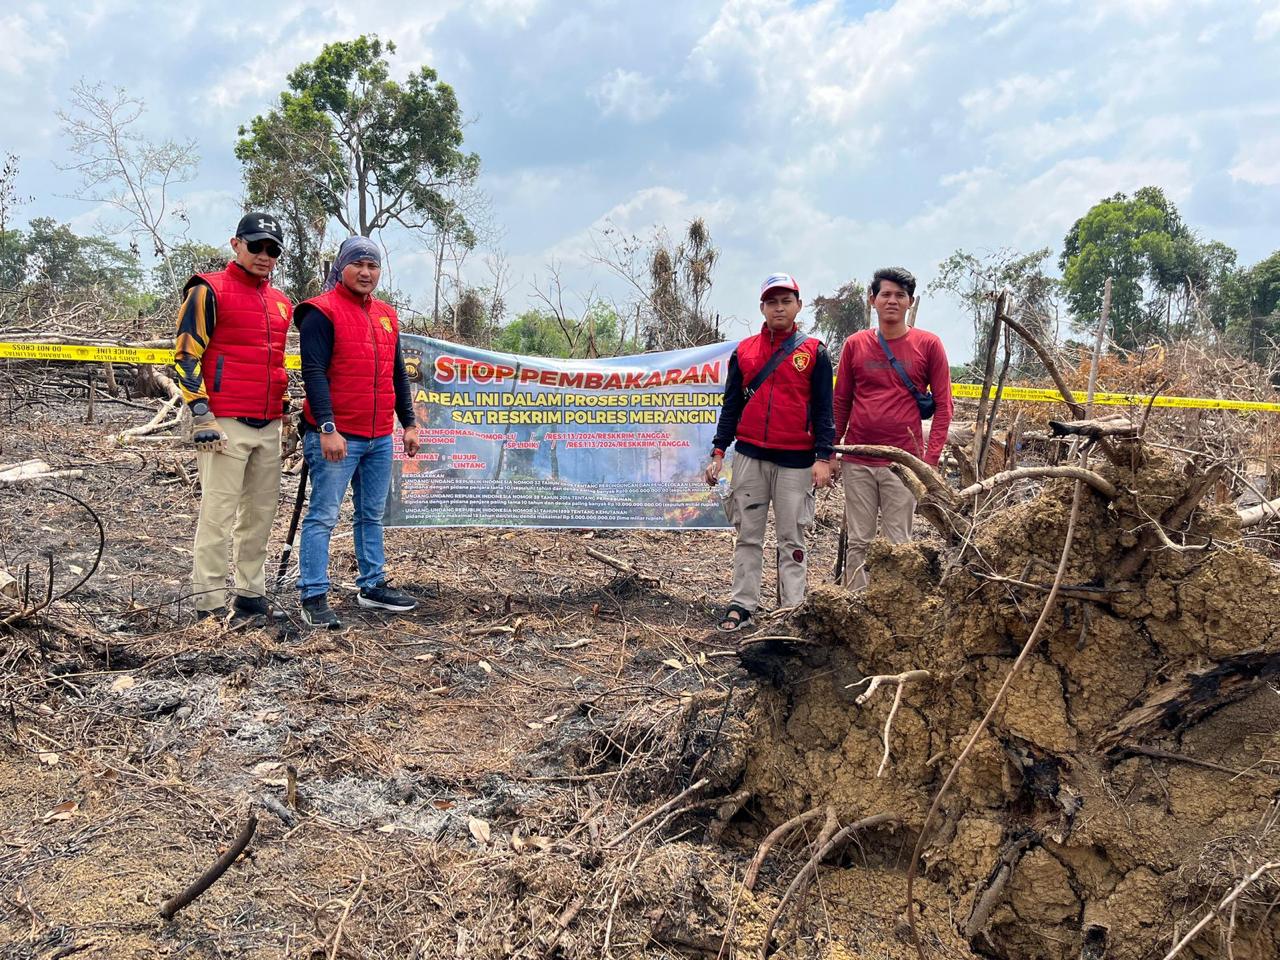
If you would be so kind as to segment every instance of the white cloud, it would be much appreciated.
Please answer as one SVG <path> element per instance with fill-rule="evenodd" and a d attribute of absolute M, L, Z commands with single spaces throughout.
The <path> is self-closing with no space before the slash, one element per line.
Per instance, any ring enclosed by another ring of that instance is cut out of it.
<path fill-rule="evenodd" d="M 673 100 L 671 92 L 658 90 L 654 80 L 639 73 L 619 68 L 610 73 L 599 82 L 592 91 L 592 96 L 605 116 L 622 115 L 634 123 L 646 123 L 654 120 L 663 113 Z"/>
<path fill-rule="evenodd" d="M 1272 135 L 1268 137 L 1260 137 L 1242 145 L 1233 160 L 1229 173 L 1234 179 L 1260 186 L 1280 187 L 1280 135 Z"/>
<path fill-rule="evenodd" d="M 1256 31 L 1257 38 L 1261 40 L 1268 40 L 1280 34 L 1280 7 L 1272 6 L 1262 13 L 1257 20 Z"/>
<path fill-rule="evenodd" d="M 1069 68 L 1042 75 L 1023 73 L 1001 79 L 994 84 L 979 88 L 961 97 L 960 104 L 974 122 L 980 122 L 1011 111 L 1028 112 L 1038 109 L 1057 100 L 1072 78 L 1073 71 Z"/>
<path fill-rule="evenodd" d="M 33 7 L 30 16 L 14 13 L 0 17 L 0 35 L 5 39 L 0 45 L 0 74 L 31 81 L 30 72 L 35 66 L 49 64 L 66 55 L 68 43 L 62 33 L 47 21 L 41 8 Z"/>

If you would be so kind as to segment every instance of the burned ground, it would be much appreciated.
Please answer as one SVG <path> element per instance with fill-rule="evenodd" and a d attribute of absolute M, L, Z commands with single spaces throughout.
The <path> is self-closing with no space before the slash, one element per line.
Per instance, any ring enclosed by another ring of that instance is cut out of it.
<path fill-rule="evenodd" d="M 391 531 L 389 569 L 424 601 L 412 616 L 380 617 L 340 604 L 350 629 L 330 636 L 285 627 L 238 631 L 193 619 L 181 603 L 196 508 L 192 458 L 167 442 L 114 444 L 104 436 L 147 419 L 148 411 L 102 402 L 93 425 L 70 422 L 77 409 L 48 397 L 6 415 L 3 461 L 36 457 L 86 473 L 61 485 L 93 508 L 106 530 L 101 562 L 83 587 L 48 608 L 0 628 L 0 796 L 0 957 L 755 957 L 770 929 L 775 956 L 841 958 L 915 958 L 905 919 L 904 872 L 932 795 L 996 690 L 1040 610 L 1047 584 L 1061 548 L 1072 489 L 1059 480 L 993 497 L 960 563 L 925 532 L 919 545 L 874 548 L 872 586 L 863 598 L 821 587 L 799 616 L 763 624 L 753 646 L 752 673 L 709 627 L 729 571 L 729 534 L 683 532 Z M 1179 464 L 1153 454 L 1137 472 L 1106 468 L 1122 494 L 1111 506 L 1088 494 L 1066 582 L 1080 588 L 1061 602 L 1046 634 L 947 800 L 916 888 L 928 957 L 1161 958 L 1190 923 L 1253 868 L 1276 857 L 1276 653 L 1280 582 L 1269 560 L 1240 544 L 1228 511 L 1203 505 L 1175 535 L 1192 550 L 1149 550 L 1135 576 L 1110 584 L 1149 516 L 1161 516 L 1193 482 Z M 34 486 L 0 488 L 1 563 L 18 578 L 0 620 L 39 603 L 52 563 L 55 596 L 94 567 L 97 526 L 81 504 Z M 1185 956 L 1275 957 L 1280 936 L 1277 890 L 1264 877 Z M 253 807 L 259 822 L 247 855 L 172 922 L 157 911 L 229 845 Z M 930 677 L 904 687 L 883 777 L 876 776 L 892 688 L 856 705 L 867 675 L 929 670 Z M 792 882 L 833 826 L 890 814 L 832 850 L 810 884 Z M 821 506 L 810 581 L 829 578 L 839 509 L 834 494 Z M 335 539 L 334 578 L 348 598 L 354 568 L 349 535 Z M 759 881 L 744 884 L 767 834 L 797 816 L 804 821 L 759 859 Z M 625 575 L 585 554 L 588 546 L 635 567 Z M 283 490 L 278 544 L 296 480 Z"/>

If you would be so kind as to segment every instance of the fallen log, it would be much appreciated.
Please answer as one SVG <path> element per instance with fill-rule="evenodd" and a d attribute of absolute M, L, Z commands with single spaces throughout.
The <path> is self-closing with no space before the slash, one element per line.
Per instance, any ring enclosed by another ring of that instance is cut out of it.
<path fill-rule="evenodd" d="M 66 469 L 56 470 L 44 461 L 39 459 L 31 459 L 12 465 L 0 467 L 0 485 L 11 485 L 34 480 L 66 479 L 83 477 L 83 469 Z"/>
<path fill-rule="evenodd" d="M 1071 421 L 1060 421 L 1050 420 L 1049 425 L 1053 436 L 1081 436 L 1093 439 L 1098 439 L 1109 436 L 1129 438 L 1137 436 L 1137 427 L 1124 416 Z"/>
<path fill-rule="evenodd" d="M 1102 732 L 1097 743 L 1104 752 L 1123 751 L 1127 743 L 1183 729 L 1223 707 L 1248 695 L 1270 680 L 1280 675 L 1280 651 L 1257 649 L 1192 669 L 1150 690 L 1141 704 L 1130 710 Z"/>

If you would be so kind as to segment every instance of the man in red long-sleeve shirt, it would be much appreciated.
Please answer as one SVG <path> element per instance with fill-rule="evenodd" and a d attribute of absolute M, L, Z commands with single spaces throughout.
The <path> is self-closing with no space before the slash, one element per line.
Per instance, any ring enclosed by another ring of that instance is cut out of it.
<path fill-rule="evenodd" d="M 907 450 L 936 467 L 946 438 L 953 411 L 949 365 L 941 340 L 933 333 L 909 326 L 906 321 L 916 288 L 916 278 L 903 268 L 883 268 L 875 273 L 870 290 L 879 328 L 857 332 L 846 339 L 839 361 L 833 403 L 837 443 L 887 445 Z M 916 500 L 883 459 L 845 455 L 840 468 L 846 500 L 847 551 L 845 561 L 845 583 L 853 590 L 865 589 L 869 578 L 865 564 L 867 548 L 876 535 L 878 517 L 881 534 L 894 543 L 909 541 Z M 926 445 L 921 414 L 916 400 L 894 368 L 881 343 L 881 336 L 922 396 L 931 391 L 936 407 Z"/>

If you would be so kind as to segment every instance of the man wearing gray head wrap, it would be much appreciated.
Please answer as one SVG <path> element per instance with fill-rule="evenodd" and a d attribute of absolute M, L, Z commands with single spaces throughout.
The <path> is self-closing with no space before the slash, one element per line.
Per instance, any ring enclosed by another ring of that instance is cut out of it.
<path fill-rule="evenodd" d="M 360 236 L 352 236 L 342 243 L 324 285 L 324 291 L 333 290 L 340 282 L 343 272 L 348 266 L 361 261 L 367 261 L 380 267 L 381 263 L 381 252 L 378 246 L 368 238 Z"/>
<path fill-rule="evenodd" d="M 309 507 L 301 529 L 298 584 L 304 621 L 313 626 L 337 630 L 342 625 L 329 604 L 329 543 L 348 485 L 353 490 L 355 554 L 359 570 L 357 603 L 362 607 L 401 612 L 414 609 L 418 601 L 386 580 L 382 520 L 390 486 L 395 420 L 403 427 L 403 452 L 412 459 L 420 446 L 410 385 L 399 344 L 397 312 L 390 304 L 373 297 L 381 272 L 381 254 L 376 244 L 364 237 L 351 237 L 341 245 L 324 293 L 299 305 L 294 316 L 299 328 L 305 393 L 303 450 L 313 484 Z"/>

